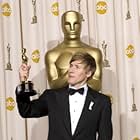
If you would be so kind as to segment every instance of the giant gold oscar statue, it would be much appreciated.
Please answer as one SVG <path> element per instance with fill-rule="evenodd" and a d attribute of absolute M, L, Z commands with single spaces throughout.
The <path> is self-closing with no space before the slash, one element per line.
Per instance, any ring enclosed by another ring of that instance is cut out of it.
<path fill-rule="evenodd" d="M 89 86 L 94 89 L 99 91 L 101 88 L 102 68 L 102 56 L 101 51 L 97 48 L 90 46 L 81 41 L 80 37 L 83 17 L 82 16 L 79 12 L 73 11 L 66 11 L 62 16 L 62 29 L 64 34 L 64 38 L 63 42 L 62 42 L 52 49 L 47 52 L 45 56 L 45 60 L 47 71 L 48 81 L 51 89 L 52 88 L 59 88 L 64 86 L 67 85 L 67 75 L 69 64 L 69 62 L 71 58 L 74 53 L 79 51 L 83 52 L 87 52 L 95 58 L 96 63 L 97 67 L 94 75 L 88 82 Z"/>

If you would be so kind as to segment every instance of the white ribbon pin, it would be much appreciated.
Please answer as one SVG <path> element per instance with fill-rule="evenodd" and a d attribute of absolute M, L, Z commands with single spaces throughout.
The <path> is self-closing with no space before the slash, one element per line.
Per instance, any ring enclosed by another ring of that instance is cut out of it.
<path fill-rule="evenodd" d="M 89 110 L 92 110 L 92 108 L 94 104 L 94 103 L 95 102 L 91 101 L 89 106 Z"/>

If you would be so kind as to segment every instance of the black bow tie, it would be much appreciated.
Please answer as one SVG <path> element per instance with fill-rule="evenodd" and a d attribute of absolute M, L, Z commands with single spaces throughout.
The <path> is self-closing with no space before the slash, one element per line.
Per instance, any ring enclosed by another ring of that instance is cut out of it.
<path fill-rule="evenodd" d="M 82 96 L 84 92 L 84 88 L 76 89 L 69 88 L 68 91 L 69 95 L 72 95 L 76 93 L 77 92 L 81 94 Z"/>

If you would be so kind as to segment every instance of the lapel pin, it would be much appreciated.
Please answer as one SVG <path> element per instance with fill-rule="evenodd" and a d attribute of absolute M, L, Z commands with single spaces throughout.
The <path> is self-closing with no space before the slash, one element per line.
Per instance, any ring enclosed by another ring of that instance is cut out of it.
<path fill-rule="evenodd" d="M 91 101 L 89 106 L 89 110 L 92 110 L 92 108 L 94 104 L 94 103 L 95 102 Z"/>

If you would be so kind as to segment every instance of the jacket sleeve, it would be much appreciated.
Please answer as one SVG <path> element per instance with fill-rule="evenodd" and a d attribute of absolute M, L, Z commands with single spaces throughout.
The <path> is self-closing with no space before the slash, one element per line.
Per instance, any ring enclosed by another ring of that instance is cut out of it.
<path fill-rule="evenodd" d="M 101 116 L 99 124 L 98 135 L 98 140 L 112 140 L 112 132 L 113 134 L 112 125 L 112 119 L 111 121 L 112 113 L 111 102 L 108 96 L 104 101 L 103 104 L 103 109 L 101 113 Z"/>
<path fill-rule="evenodd" d="M 48 115 L 48 108 L 47 99 L 47 95 L 46 90 L 38 99 L 31 101 L 30 99 L 30 95 L 29 97 L 30 92 L 29 94 L 25 93 L 22 91 L 19 92 L 19 90 L 18 92 L 16 88 L 16 100 L 19 113 L 23 118 L 27 118 L 40 117 Z"/>

